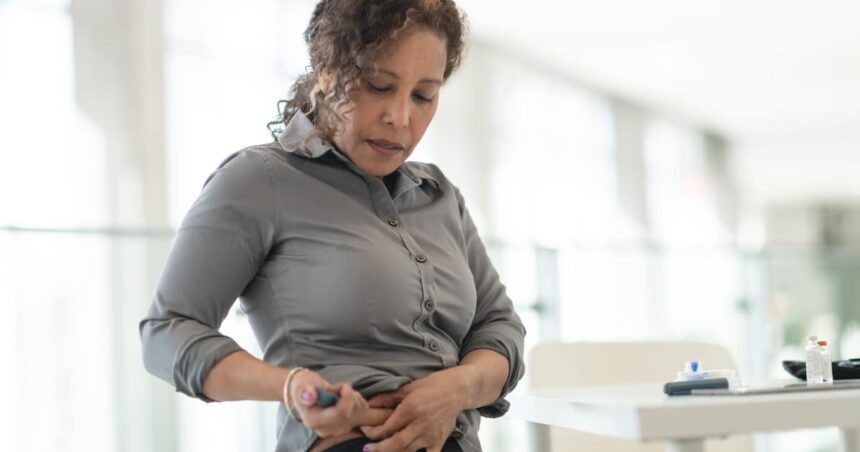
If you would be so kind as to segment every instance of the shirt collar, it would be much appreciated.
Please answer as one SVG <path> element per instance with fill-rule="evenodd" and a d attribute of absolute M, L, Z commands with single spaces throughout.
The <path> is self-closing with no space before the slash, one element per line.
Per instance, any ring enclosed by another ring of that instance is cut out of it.
<path fill-rule="evenodd" d="M 345 160 L 349 160 L 330 144 L 322 140 L 309 118 L 302 112 L 296 112 L 289 121 L 282 132 L 278 137 L 277 141 L 285 151 L 314 159 L 319 158 L 330 151 Z M 427 181 L 437 189 L 439 188 L 439 182 L 436 177 L 428 172 L 419 165 L 414 165 L 406 163 L 397 170 L 420 185 L 421 181 Z"/>
<path fill-rule="evenodd" d="M 315 129 L 313 124 L 307 116 L 301 112 L 296 112 L 289 121 L 282 132 L 279 136 L 277 141 L 285 151 L 300 154 L 312 158 L 319 158 L 327 152 L 334 149 L 331 145 L 323 141 Z"/>
<path fill-rule="evenodd" d="M 439 182 L 437 178 L 425 170 L 422 166 L 406 163 L 399 168 L 400 171 L 410 178 L 417 182 L 426 181 L 431 184 L 434 188 L 439 189 Z"/>

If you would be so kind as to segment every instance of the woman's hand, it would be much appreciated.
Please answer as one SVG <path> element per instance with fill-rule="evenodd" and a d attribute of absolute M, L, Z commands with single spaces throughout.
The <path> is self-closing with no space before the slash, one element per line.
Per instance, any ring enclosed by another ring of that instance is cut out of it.
<path fill-rule="evenodd" d="M 286 389 L 291 393 L 289 399 L 304 425 L 315 432 L 319 437 L 324 438 L 345 433 L 360 425 L 381 425 L 388 417 L 393 410 L 385 408 L 370 408 L 363 396 L 348 384 L 332 385 L 315 372 L 308 370 L 304 370 L 297 373 L 290 382 L 290 387 Z M 316 387 L 321 387 L 337 395 L 338 401 L 335 405 L 323 408 L 315 405 L 317 400 Z"/>
<path fill-rule="evenodd" d="M 373 408 L 394 408 L 393 414 L 380 426 L 374 427 L 362 424 L 361 431 L 372 440 L 382 440 L 381 442 L 368 444 L 368 449 L 375 452 L 404 451 L 414 451 L 424 448 L 429 452 L 439 452 L 454 429 L 457 415 L 466 408 L 467 401 L 464 396 L 463 379 L 459 377 L 455 368 L 431 374 L 406 385 L 395 391 L 376 395 L 370 399 L 369 406 Z"/>

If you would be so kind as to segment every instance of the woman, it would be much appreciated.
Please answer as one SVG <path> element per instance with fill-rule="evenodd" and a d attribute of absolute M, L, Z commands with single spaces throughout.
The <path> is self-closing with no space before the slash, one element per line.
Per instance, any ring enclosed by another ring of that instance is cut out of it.
<path fill-rule="evenodd" d="M 500 416 L 508 407 L 503 398 L 523 375 L 522 353 L 524 329 L 492 266 L 460 194 L 436 166 L 406 161 L 435 115 L 441 86 L 459 65 L 463 49 L 463 20 L 452 0 L 324 0 L 317 4 L 306 33 L 312 70 L 296 82 L 283 112 L 284 127 L 274 143 L 247 148 L 229 157 L 210 178 L 181 225 L 148 314 L 140 326 L 146 369 L 186 394 L 205 401 L 270 400 L 283 402 L 278 417 L 278 450 L 391 451 L 478 451 L 479 415 Z M 265 355 L 261 361 L 216 330 L 238 297 Z M 339 396 L 334 407 L 317 406 L 317 386 Z"/>

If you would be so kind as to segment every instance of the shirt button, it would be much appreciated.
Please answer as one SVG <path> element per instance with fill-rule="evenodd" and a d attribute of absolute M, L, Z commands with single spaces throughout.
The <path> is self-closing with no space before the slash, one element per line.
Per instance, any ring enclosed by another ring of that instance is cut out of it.
<path fill-rule="evenodd" d="M 428 346 L 430 350 L 435 352 L 438 351 L 439 347 L 437 342 L 435 340 L 431 340 L 428 345 Z"/>
<path fill-rule="evenodd" d="M 434 307 L 434 302 L 431 300 L 426 300 L 424 304 L 425 309 L 428 311 L 432 311 Z"/>
<path fill-rule="evenodd" d="M 428 259 L 426 255 L 420 254 L 415 257 L 415 260 L 419 263 L 425 263 Z"/>
<path fill-rule="evenodd" d="M 400 220 L 397 218 L 392 218 L 388 220 L 388 224 L 393 227 L 397 227 L 400 223 Z"/>

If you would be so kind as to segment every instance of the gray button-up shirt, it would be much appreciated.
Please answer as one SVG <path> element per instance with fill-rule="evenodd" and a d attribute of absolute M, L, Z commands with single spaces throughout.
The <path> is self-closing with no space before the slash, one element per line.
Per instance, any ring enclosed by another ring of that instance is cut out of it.
<path fill-rule="evenodd" d="M 431 373 L 457 365 L 464 355 L 476 349 L 491 349 L 509 360 L 509 374 L 500 398 L 489 406 L 460 413 L 454 434 L 464 451 L 480 451 L 477 433 L 481 415 L 496 417 L 507 411 L 507 403 L 502 397 L 512 390 L 525 371 L 522 360 L 524 328 L 493 267 L 457 188 L 434 165 L 407 161 L 397 171 L 390 192 L 381 179 L 366 174 L 334 148 L 318 139 L 308 118 L 297 113 L 276 142 L 244 149 L 232 155 L 213 173 L 180 226 L 147 316 L 139 324 L 146 370 L 175 386 L 179 392 L 210 402 L 201 391 L 208 372 L 221 359 L 241 348 L 217 329 L 238 297 L 268 363 L 283 367 L 303 366 L 318 372 L 331 383 L 349 382 L 366 397 L 392 390 Z M 316 436 L 302 424 L 287 418 L 282 404 L 277 419 L 278 451 L 306 451 Z"/>

